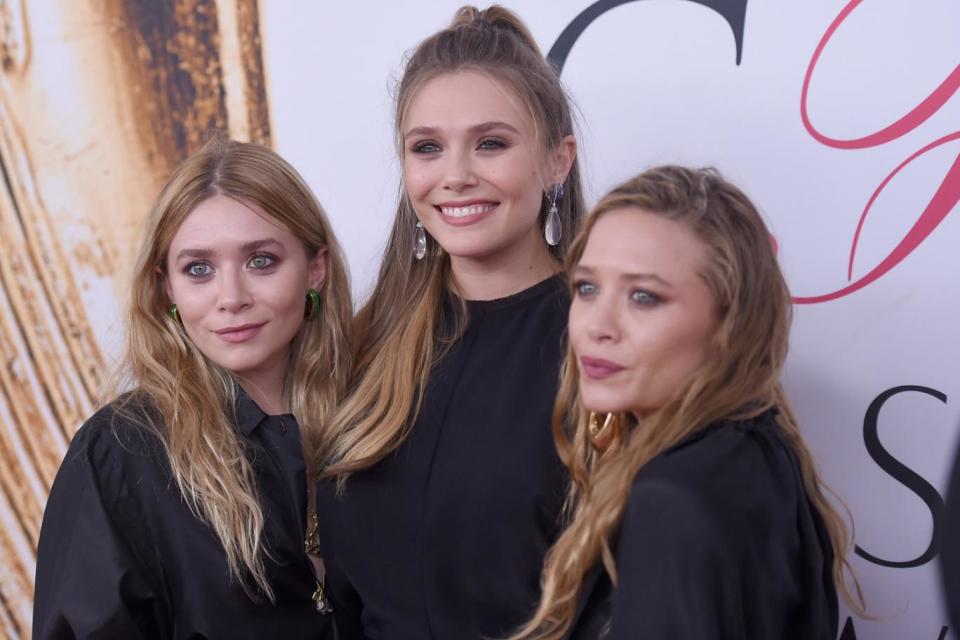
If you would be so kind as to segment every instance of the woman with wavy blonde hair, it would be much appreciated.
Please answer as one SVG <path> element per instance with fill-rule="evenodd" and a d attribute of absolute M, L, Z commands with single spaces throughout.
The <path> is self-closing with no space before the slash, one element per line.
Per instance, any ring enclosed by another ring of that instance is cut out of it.
<path fill-rule="evenodd" d="M 550 418 L 558 378 L 569 298 L 559 271 L 583 212 L 571 110 L 558 77 L 517 15 L 495 5 L 485 10 L 463 6 L 448 27 L 425 39 L 408 58 L 397 94 L 396 126 L 403 178 L 399 204 L 376 287 L 355 321 L 355 370 L 348 397 L 339 410 L 324 445 L 327 481 L 318 485 L 319 540 L 326 564 L 329 591 L 342 638 L 475 638 L 503 635 L 528 618 L 539 595 L 537 582 L 545 552 L 556 538 L 567 480 L 551 441 Z"/>
<path fill-rule="evenodd" d="M 759 639 L 834 640 L 837 630 L 836 584 L 842 587 L 848 541 L 846 525 L 829 501 L 780 382 L 787 346 L 792 303 L 762 219 L 746 196 L 714 171 L 667 166 L 648 170 L 602 197 L 567 257 L 572 287 L 568 350 L 553 420 L 556 445 L 574 480 L 568 502 L 573 520 L 549 553 L 543 576 L 543 597 L 535 616 L 513 639 Z"/>
<path fill-rule="evenodd" d="M 96 413 L 76 434 L 52 488 L 39 541 L 34 624 L 34 638 L 323 638 L 332 636 L 332 621 L 316 612 L 314 571 L 304 550 L 307 518 L 307 467 L 315 465 L 319 430 L 341 397 L 349 371 L 348 334 L 351 302 L 344 262 L 324 212 L 296 171 L 274 152 L 261 146 L 215 138 L 174 172 L 152 209 L 134 275 L 128 316 L 124 387 L 134 387 Z"/>

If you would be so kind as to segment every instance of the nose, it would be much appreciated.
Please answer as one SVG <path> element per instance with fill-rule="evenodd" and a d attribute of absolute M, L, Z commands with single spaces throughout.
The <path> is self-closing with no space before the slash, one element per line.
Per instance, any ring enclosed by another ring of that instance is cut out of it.
<path fill-rule="evenodd" d="M 222 268 L 220 272 L 218 297 L 217 304 L 219 310 L 232 313 L 236 313 L 250 306 L 253 300 L 247 285 L 245 276 L 241 268 Z"/>
<path fill-rule="evenodd" d="M 472 162 L 470 151 L 466 150 L 447 154 L 444 170 L 444 174 L 443 187 L 448 190 L 459 192 L 465 189 L 476 185 L 477 181 Z"/>
<path fill-rule="evenodd" d="M 600 343 L 616 343 L 620 338 L 620 311 L 613 296 L 600 293 L 588 305 L 584 305 L 587 315 L 585 327 L 590 340 Z"/>

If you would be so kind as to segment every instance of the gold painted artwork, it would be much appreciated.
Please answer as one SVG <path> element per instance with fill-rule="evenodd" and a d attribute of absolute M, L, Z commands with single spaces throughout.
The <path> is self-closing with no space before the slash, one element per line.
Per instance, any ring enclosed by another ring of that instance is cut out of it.
<path fill-rule="evenodd" d="M 133 250 L 150 205 L 172 169 L 218 129 L 234 138 L 270 144 L 271 137 L 263 68 L 257 0 L 0 0 L 0 375 L 0 638 L 29 638 L 37 544 L 43 509 L 54 477 L 72 435 L 98 404 L 100 389 L 122 343 L 121 308 Z"/>

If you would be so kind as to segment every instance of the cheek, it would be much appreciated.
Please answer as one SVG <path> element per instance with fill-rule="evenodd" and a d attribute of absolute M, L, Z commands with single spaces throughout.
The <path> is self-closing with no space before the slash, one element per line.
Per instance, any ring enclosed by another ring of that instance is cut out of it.
<path fill-rule="evenodd" d="M 180 278 L 173 278 L 171 281 L 170 292 L 177 305 L 178 312 L 185 324 L 190 324 L 201 320 L 216 305 L 216 290 L 212 283 L 201 283 L 187 282 Z"/>
<path fill-rule="evenodd" d="M 523 204 L 524 210 L 531 211 L 535 216 L 539 211 L 543 193 L 541 182 L 529 166 L 516 166 L 514 170 L 505 174 L 501 181 L 505 188 L 515 199 Z"/>
<path fill-rule="evenodd" d="M 570 307 L 568 319 L 568 338 L 575 353 L 579 355 L 582 351 L 580 347 L 586 343 L 587 337 L 585 326 L 585 314 L 580 302 L 574 297 Z"/>
<path fill-rule="evenodd" d="M 434 181 L 432 177 L 432 173 L 429 165 L 412 161 L 406 161 L 403 166 L 403 181 L 408 197 L 412 200 L 416 200 L 424 197 L 428 195 Z"/>
<path fill-rule="evenodd" d="M 680 319 L 666 323 L 655 334 L 651 334 L 638 351 L 642 364 L 641 370 L 643 374 L 640 384 L 648 388 L 658 404 L 664 402 L 687 384 L 694 373 L 704 362 L 707 352 L 709 334 L 702 324 L 693 325 Z"/>

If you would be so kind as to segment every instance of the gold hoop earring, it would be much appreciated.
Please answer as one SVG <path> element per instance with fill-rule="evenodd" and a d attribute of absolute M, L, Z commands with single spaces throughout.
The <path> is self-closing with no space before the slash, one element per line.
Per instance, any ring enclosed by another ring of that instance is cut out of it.
<path fill-rule="evenodd" d="M 588 420 L 588 433 L 591 445 L 597 452 L 601 454 L 607 451 L 614 442 L 620 440 L 621 428 L 621 421 L 619 413 L 607 413 L 602 425 L 599 424 L 596 413 L 590 412 Z"/>

